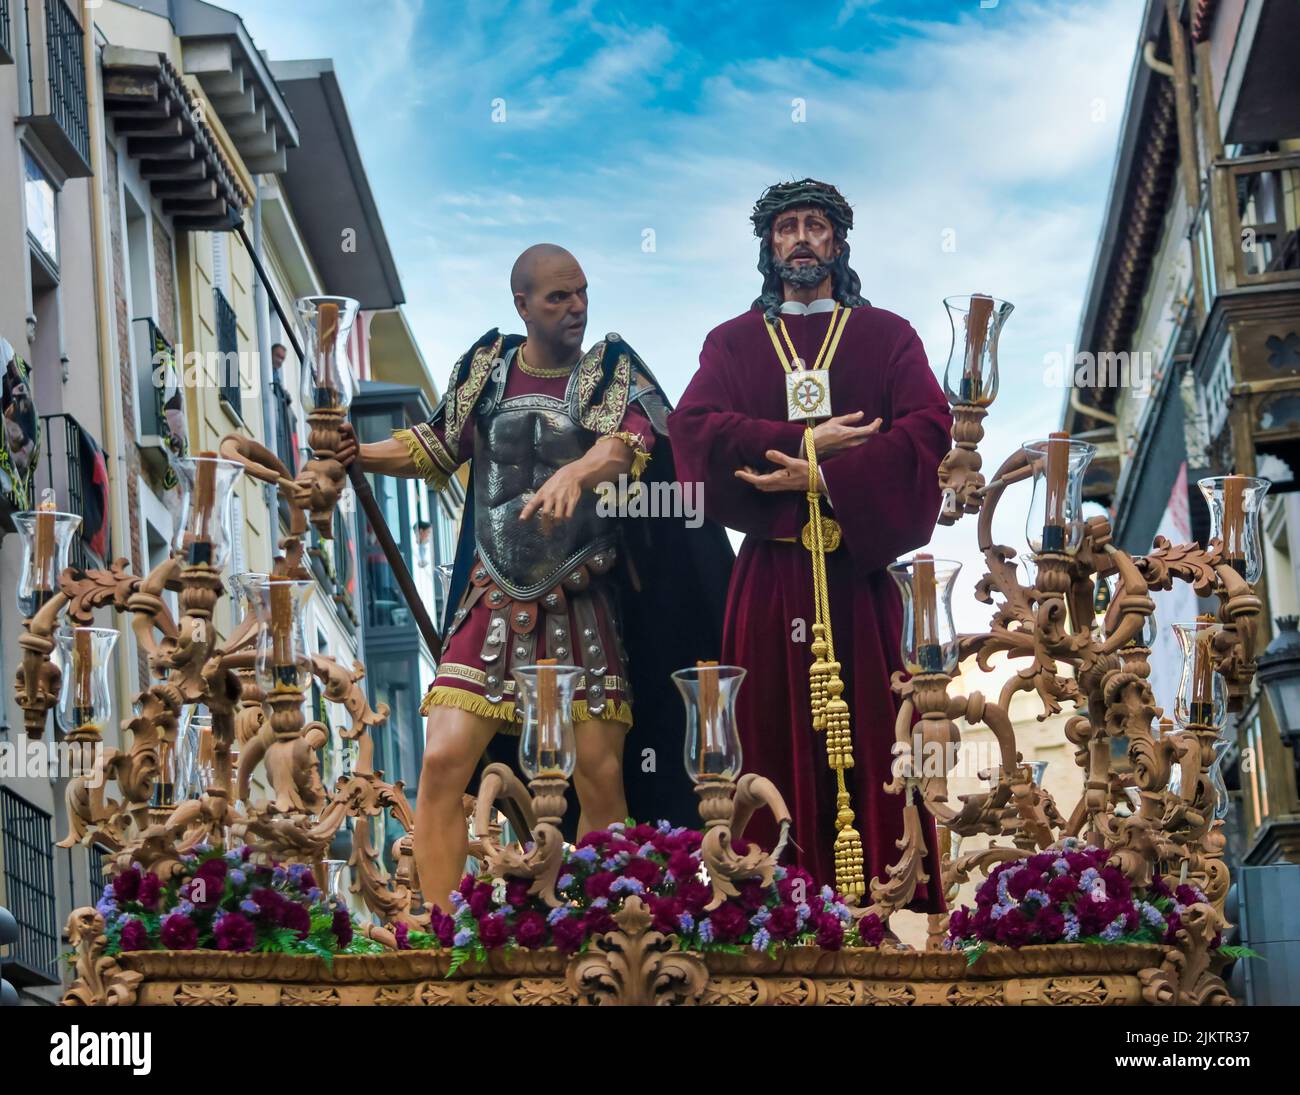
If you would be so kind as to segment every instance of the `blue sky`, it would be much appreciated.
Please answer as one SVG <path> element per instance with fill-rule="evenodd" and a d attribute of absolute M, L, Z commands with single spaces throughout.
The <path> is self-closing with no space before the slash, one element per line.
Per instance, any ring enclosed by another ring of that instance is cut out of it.
<path fill-rule="evenodd" d="M 950 349 L 943 296 L 982 290 L 1016 303 L 1002 344 L 1003 393 L 988 419 L 985 462 L 995 467 L 1018 442 L 1044 433 L 1058 423 L 1062 392 L 1043 386 L 1044 357 L 1071 347 L 1100 225 L 1143 4 L 1138 0 L 979 1 L 850 0 L 839 4 L 526 2 L 455 4 L 423 0 L 216 0 L 241 14 L 259 47 L 274 59 L 333 56 L 407 294 L 407 311 L 436 376 L 487 327 L 517 327 L 507 287 L 509 265 L 523 247 L 546 239 L 576 253 L 591 281 L 589 338 L 616 329 L 640 351 L 674 397 L 686 386 L 707 330 L 745 309 L 757 292 L 756 245 L 746 217 L 757 195 L 772 181 L 810 175 L 834 182 L 856 207 L 853 260 L 871 302 L 911 319 L 940 374 Z M 958 624 L 969 629 L 988 618 L 966 593 L 974 579 L 973 526 L 938 531 L 932 549 L 965 562 Z M 994 531 L 1001 542 L 1023 546 L 1022 504 L 1008 496 Z M 504 102 L 504 120 L 493 121 L 495 100 Z"/>

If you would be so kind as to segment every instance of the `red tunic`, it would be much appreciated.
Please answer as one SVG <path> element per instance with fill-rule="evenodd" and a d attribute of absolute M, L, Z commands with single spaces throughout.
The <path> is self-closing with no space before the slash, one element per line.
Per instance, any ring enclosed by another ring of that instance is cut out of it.
<path fill-rule="evenodd" d="M 805 426 L 787 420 L 784 374 L 758 311 L 749 311 L 715 328 L 705 340 L 699 367 L 669 423 L 680 479 L 703 483 L 705 515 L 745 534 L 729 589 L 722 658 L 749 670 L 737 702 L 745 768 L 773 779 L 790 806 L 799 862 L 820 881 L 834 882 L 835 778 L 827 763 L 824 738 L 811 727 L 808 674 L 814 613 L 811 556 L 800 544 L 781 540 L 798 536 L 809 517 L 805 492 L 763 493 L 733 475 L 740 466 L 771 470 L 763 454 L 770 448 L 798 455 Z M 846 773 L 858 830 L 862 834 L 867 878 L 880 877 L 899 857 L 903 799 L 882 791 L 890 776 L 896 707 L 889 676 L 900 668 L 901 599 L 885 568 L 898 557 L 928 543 L 940 507 L 937 467 L 950 445 L 950 411 L 912 325 L 889 311 L 864 305 L 852 311 L 830 370 L 833 414 L 864 411 L 863 425 L 881 416 L 881 432 L 865 444 L 833 455 L 822 463 L 823 475 L 844 542 L 826 557 L 833 633 L 851 714 L 855 766 Z M 783 316 L 800 358 L 813 362 L 828 327 L 830 312 Z M 910 908 L 929 912 L 943 909 L 934 828 L 927 816 L 925 870 L 933 881 L 919 888 Z M 754 820 L 750 833 L 768 848 L 775 844 L 776 831 L 765 813 Z"/>

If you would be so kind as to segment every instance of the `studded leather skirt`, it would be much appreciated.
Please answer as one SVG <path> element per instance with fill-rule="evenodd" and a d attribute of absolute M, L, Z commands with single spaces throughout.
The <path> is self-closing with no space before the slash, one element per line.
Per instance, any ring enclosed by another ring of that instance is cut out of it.
<path fill-rule="evenodd" d="M 616 553 L 608 548 L 570 570 L 560 583 L 531 600 L 518 600 L 497 585 L 477 557 L 471 569 L 470 580 L 443 646 L 435 680 L 420 709 L 425 714 L 434 706 L 458 707 L 488 717 L 507 720 L 501 732 L 516 733 L 513 668 L 548 658 L 584 669 L 584 679 L 575 693 L 574 720 L 601 719 L 632 725 L 631 698 L 611 571 Z"/>

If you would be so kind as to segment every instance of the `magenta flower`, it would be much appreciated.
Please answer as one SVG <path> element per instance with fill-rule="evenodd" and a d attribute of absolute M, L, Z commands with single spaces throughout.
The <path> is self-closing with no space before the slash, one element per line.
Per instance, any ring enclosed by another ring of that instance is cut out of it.
<path fill-rule="evenodd" d="M 484 917 L 479 923 L 479 939 L 483 946 L 489 949 L 496 949 L 505 945 L 509 938 L 509 930 L 505 918 L 498 913 Z"/>
<path fill-rule="evenodd" d="M 253 923 L 240 913 L 229 912 L 223 915 L 217 921 L 214 930 L 216 949 L 232 951 L 250 951 L 254 945 L 256 934 Z"/>
<path fill-rule="evenodd" d="M 156 909 L 161 895 L 161 882 L 156 874 L 149 872 L 144 874 L 140 881 L 136 899 L 146 910 L 152 911 Z"/>
<path fill-rule="evenodd" d="M 133 864 L 130 868 L 119 873 L 112 881 L 115 896 L 119 902 L 136 901 L 142 879 L 139 867 Z"/>
<path fill-rule="evenodd" d="M 282 926 L 296 933 L 299 939 L 304 939 L 310 934 L 311 926 L 310 913 L 306 907 L 296 902 L 287 901 L 283 904 L 281 921 Z"/>
<path fill-rule="evenodd" d="M 393 932 L 398 950 L 406 950 L 411 949 L 409 938 L 409 926 L 404 922 L 398 922 L 394 927 Z"/>
<path fill-rule="evenodd" d="M 190 918 L 180 913 L 172 913 L 163 919 L 160 931 L 161 942 L 167 950 L 189 950 L 196 948 L 198 933 L 197 926 Z"/>
<path fill-rule="evenodd" d="M 715 939 L 720 942 L 734 941 L 744 933 L 748 925 L 748 916 L 745 910 L 736 902 L 729 900 L 710 913 Z"/>
<path fill-rule="evenodd" d="M 858 933 L 864 945 L 871 947 L 879 947 L 885 940 L 885 926 L 879 917 L 873 913 L 862 917 L 857 921 Z"/>
<path fill-rule="evenodd" d="M 531 881 L 527 879 L 509 879 L 506 884 L 506 902 L 516 908 L 521 908 L 528 904 Z"/>
<path fill-rule="evenodd" d="M 551 927 L 552 935 L 558 949 L 565 953 L 572 953 L 578 950 L 586 937 L 586 929 L 582 919 L 575 917 L 564 917 L 556 921 Z"/>
<path fill-rule="evenodd" d="M 610 897 L 610 889 L 618 877 L 613 871 L 598 871 L 587 878 L 584 884 L 584 890 L 588 898 L 593 899 Z"/>
<path fill-rule="evenodd" d="M 828 913 L 822 913 L 817 918 L 816 944 L 824 950 L 840 950 L 843 945 L 843 928 L 838 918 Z"/>
<path fill-rule="evenodd" d="M 350 914 L 346 908 L 338 905 L 333 912 L 331 929 L 336 938 L 338 947 L 342 949 L 347 947 L 352 941 L 354 933 Z"/>
<path fill-rule="evenodd" d="M 137 951 L 149 948 L 148 930 L 140 919 L 130 918 L 123 924 L 119 942 L 120 950 L 125 951 Z"/>
<path fill-rule="evenodd" d="M 528 949 L 535 949 L 545 944 L 547 933 L 547 927 L 545 919 L 541 913 L 530 909 L 520 914 L 515 923 L 515 937 L 518 944 Z"/>
<path fill-rule="evenodd" d="M 785 904 L 773 908 L 764 926 L 772 939 L 780 941 L 791 939 L 798 933 L 798 915 L 794 906 Z"/>

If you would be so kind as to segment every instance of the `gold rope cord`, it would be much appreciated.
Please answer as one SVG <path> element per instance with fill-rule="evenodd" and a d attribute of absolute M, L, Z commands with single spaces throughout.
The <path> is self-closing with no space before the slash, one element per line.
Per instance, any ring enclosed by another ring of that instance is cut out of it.
<path fill-rule="evenodd" d="M 835 656 L 826 570 L 826 531 L 820 512 L 820 483 L 813 428 L 810 423 L 805 430 L 805 448 L 809 470 L 808 498 L 810 517 L 808 528 L 814 585 L 813 664 L 810 669 L 810 695 L 814 731 L 825 731 L 828 762 L 836 777 L 837 791 L 836 835 L 834 844 L 835 888 L 846 897 L 865 896 L 864 856 L 861 838 L 854 826 L 855 818 L 844 772 L 854 765 L 850 727 L 850 711 L 844 696 L 844 685 L 840 675 L 841 667 Z"/>

